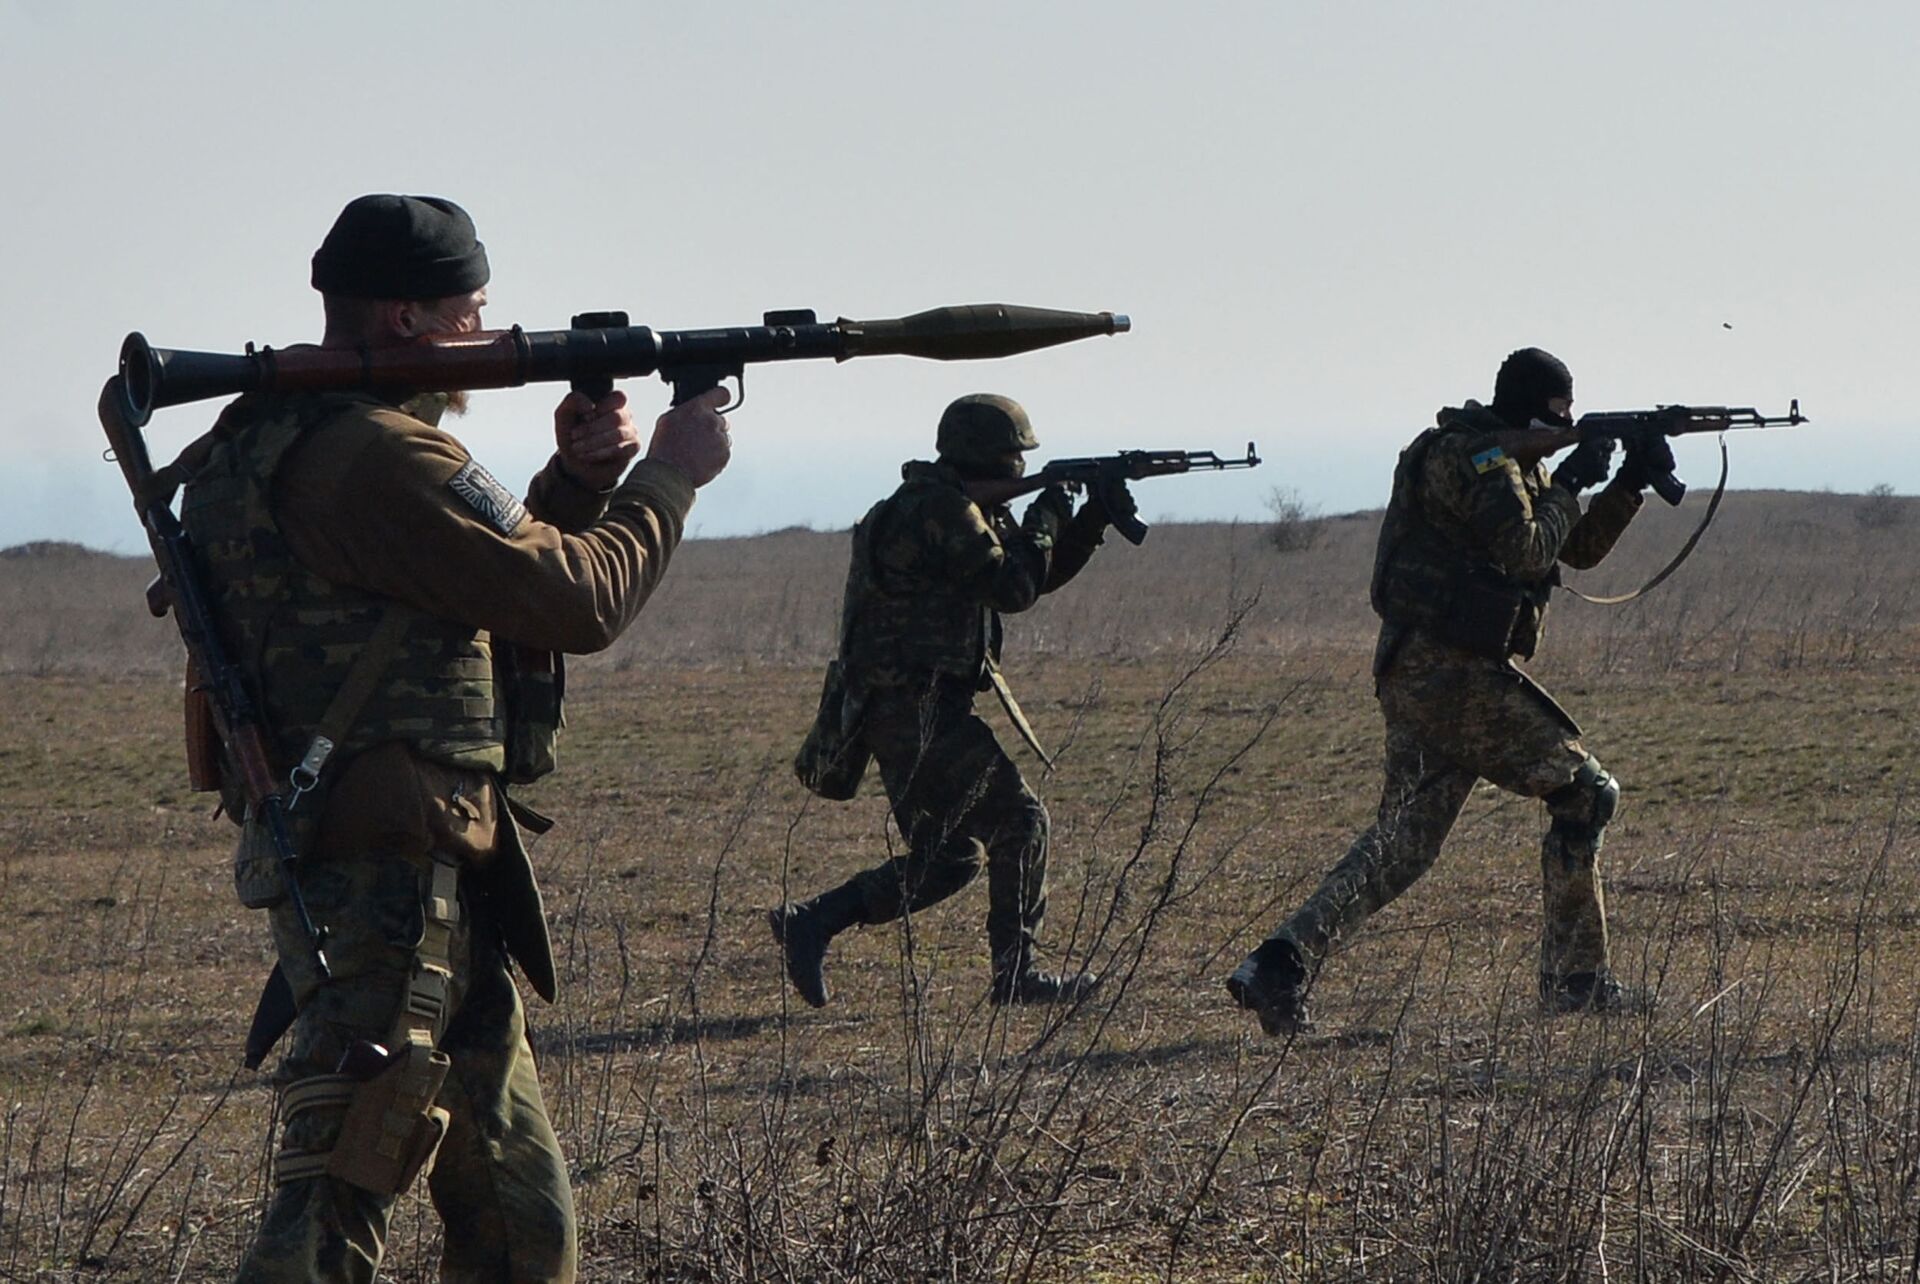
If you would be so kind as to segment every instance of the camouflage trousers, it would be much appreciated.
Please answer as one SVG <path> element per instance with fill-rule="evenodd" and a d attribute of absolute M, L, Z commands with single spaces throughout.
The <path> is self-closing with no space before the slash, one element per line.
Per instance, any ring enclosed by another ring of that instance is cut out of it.
<path fill-rule="evenodd" d="M 520 1001 L 499 936 L 463 889 L 450 952 L 453 976 L 447 1015 L 437 1046 L 452 1062 L 436 1102 L 452 1116 L 427 1182 L 431 1199 L 445 1226 L 441 1279 L 449 1281 L 570 1281 L 575 1277 L 576 1233 L 566 1167 L 544 1107 Z M 405 997 L 416 946 L 421 942 L 431 878 L 428 863 L 390 855 L 318 859 L 302 867 L 303 890 L 315 920 L 328 926 L 331 980 L 319 981 L 291 911 L 285 904 L 271 911 L 273 937 L 300 1008 L 276 1081 L 283 1087 L 334 1070 L 349 1047 L 362 1040 L 386 1042 Z M 323 1175 L 279 1184 L 237 1278 L 244 1282 L 369 1281 L 376 1277 L 394 1200 Z M 345 1112 L 345 1108 L 304 1110 L 283 1128 L 283 1147 L 312 1152 L 331 1151 Z"/>
<path fill-rule="evenodd" d="M 1597 866 L 1605 815 L 1595 815 L 1594 798 L 1575 784 L 1589 758 L 1575 727 L 1541 690 L 1511 666 L 1434 644 L 1417 634 L 1407 640 L 1378 685 L 1386 725 L 1385 780 L 1375 819 L 1297 912 L 1273 935 L 1294 944 L 1311 969 L 1371 915 L 1403 893 L 1431 867 L 1473 787 L 1482 778 L 1516 794 L 1547 799 L 1552 822 L 1542 842 L 1543 928 L 1539 968 L 1543 987 L 1554 987 L 1570 976 L 1606 971 L 1609 955 L 1603 893 Z"/>
<path fill-rule="evenodd" d="M 940 902 L 972 882 L 984 863 L 988 876 L 987 932 L 996 972 L 1023 967 L 1047 908 L 1048 814 L 984 720 L 973 712 L 973 691 L 964 683 L 940 678 L 919 699 L 907 691 L 875 693 L 866 704 L 862 734 L 878 768 L 907 851 L 856 876 L 866 923 L 881 924 Z"/>

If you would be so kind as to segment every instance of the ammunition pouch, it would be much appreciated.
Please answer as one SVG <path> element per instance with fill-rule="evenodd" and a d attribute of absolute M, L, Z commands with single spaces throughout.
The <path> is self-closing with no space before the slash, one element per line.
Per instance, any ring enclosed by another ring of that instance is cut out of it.
<path fill-rule="evenodd" d="M 559 733 L 564 724 L 565 661 L 561 653 L 525 648 L 496 639 L 494 654 L 494 673 L 498 705 L 504 717 L 505 766 L 502 776 L 509 784 L 525 784 L 539 779 L 555 770 Z"/>
<path fill-rule="evenodd" d="M 1503 661 L 1521 649 L 1515 645 L 1534 595 L 1491 571 L 1471 567 L 1454 577 L 1445 601 L 1428 625 L 1437 639 L 1447 644 L 1485 657 Z"/>
<path fill-rule="evenodd" d="M 234 814 L 241 827 L 234 854 L 233 871 L 236 895 L 241 905 L 249 909 L 270 909 L 284 901 L 288 895 L 286 872 L 266 824 L 249 815 L 243 799 Z M 311 798 L 298 813 L 286 813 L 287 829 L 296 855 L 306 855 L 311 849 L 319 806 Z"/>
<path fill-rule="evenodd" d="M 793 763 L 797 778 L 811 793 L 834 801 L 845 801 L 853 798 L 872 758 L 861 735 L 864 708 L 848 689 L 843 663 L 836 659 L 828 663 L 816 716 Z"/>
<path fill-rule="evenodd" d="M 1557 571 L 1538 584 L 1522 584 L 1509 579 L 1491 566 L 1455 562 L 1449 565 L 1429 563 L 1414 570 L 1389 563 L 1379 581 L 1383 591 L 1376 595 L 1376 608 L 1389 623 L 1421 628 L 1440 643 L 1501 662 L 1513 656 L 1529 658 L 1534 654 L 1549 593 L 1558 580 Z"/>

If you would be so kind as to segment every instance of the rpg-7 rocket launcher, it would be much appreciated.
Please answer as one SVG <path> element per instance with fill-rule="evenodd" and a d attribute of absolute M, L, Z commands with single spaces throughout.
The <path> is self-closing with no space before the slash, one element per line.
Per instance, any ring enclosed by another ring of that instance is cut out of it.
<path fill-rule="evenodd" d="M 1130 318 L 1110 312 L 1084 313 L 1001 304 L 942 307 L 901 318 L 823 323 L 809 310 L 768 312 L 759 326 L 673 331 L 628 325 L 624 312 L 581 314 L 572 329 L 545 331 L 512 330 L 433 335 L 386 348 L 250 347 L 240 355 L 155 349 L 140 333 L 130 334 L 121 348 L 120 383 L 126 421 L 140 427 L 161 407 L 255 391 L 406 389 L 409 393 L 514 387 L 533 382 L 570 381 L 583 390 L 607 389 L 615 379 L 658 374 L 672 385 L 675 405 L 732 380 L 744 398 L 744 368 L 757 363 L 894 354 L 946 361 L 1001 358 L 1086 338 L 1127 332 Z"/>

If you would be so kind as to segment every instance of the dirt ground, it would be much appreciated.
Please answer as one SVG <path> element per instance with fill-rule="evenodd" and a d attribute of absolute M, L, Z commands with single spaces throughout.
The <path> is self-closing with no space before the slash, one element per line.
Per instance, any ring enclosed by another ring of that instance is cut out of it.
<path fill-rule="evenodd" d="M 1070 1015 L 989 1008 L 981 884 L 907 923 L 843 936 L 829 959 L 835 1003 L 815 1013 L 790 996 L 764 922 L 765 906 L 838 880 L 897 844 L 874 780 L 848 805 L 809 799 L 788 767 L 819 690 L 810 656 L 651 665 L 632 655 L 577 670 L 560 774 L 526 795 L 562 822 L 535 849 L 563 975 L 561 1001 L 529 1008 L 548 1103 L 572 1165 L 587 1279 L 1913 1279 L 1920 1261 L 1920 834 L 1911 802 L 1920 656 L 1903 597 L 1850 638 L 1780 616 L 1723 624 L 1710 648 L 1675 651 L 1673 605 L 1624 635 L 1560 607 L 1568 645 L 1536 670 L 1586 726 L 1588 743 L 1626 790 L 1603 857 L 1617 969 L 1652 1002 L 1633 1015 L 1547 1019 L 1535 1011 L 1540 805 L 1477 790 L 1436 869 L 1332 960 L 1316 990 L 1317 1030 L 1275 1042 L 1225 1000 L 1223 977 L 1341 853 L 1377 803 L 1380 735 L 1361 642 L 1251 632 L 1215 647 L 1223 616 L 1195 612 L 1152 646 L 1109 657 L 1083 635 L 1010 658 L 1010 672 L 1058 769 L 1021 758 L 1054 819 L 1050 963 L 1092 964 L 1108 977 L 1096 1000 Z M 230 1274 L 266 1192 L 270 1092 L 240 1065 L 240 1039 L 270 957 L 262 921 L 232 899 L 229 824 L 185 788 L 177 753 L 179 688 L 169 675 L 39 661 L 0 676 L 0 1279 L 201 1279 Z M 395 1220 L 387 1277 L 433 1278 L 438 1225 L 422 1195 L 407 1197 Z"/>

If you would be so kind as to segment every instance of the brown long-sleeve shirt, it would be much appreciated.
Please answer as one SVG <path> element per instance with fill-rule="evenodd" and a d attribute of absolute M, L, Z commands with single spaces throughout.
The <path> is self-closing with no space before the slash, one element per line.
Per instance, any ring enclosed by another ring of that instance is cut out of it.
<path fill-rule="evenodd" d="M 295 558 L 322 577 L 400 600 L 432 615 L 482 628 L 499 638 L 541 649 L 583 654 L 605 648 L 631 623 L 666 571 L 695 495 L 689 480 L 673 466 L 641 460 L 611 494 L 594 493 L 569 479 L 555 458 L 532 482 L 523 515 L 511 496 L 499 491 L 503 504 L 476 506 L 469 453 L 453 435 L 369 397 L 365 415 L 335 422 L 293 448 L 276 473 L 276 518 Z"/>

